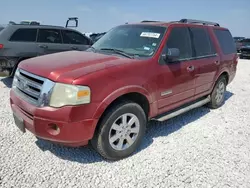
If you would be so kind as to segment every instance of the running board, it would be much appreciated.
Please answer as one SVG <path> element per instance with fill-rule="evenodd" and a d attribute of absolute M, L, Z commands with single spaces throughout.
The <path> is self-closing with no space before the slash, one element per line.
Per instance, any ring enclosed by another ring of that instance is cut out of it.
<path fill-rule="evenodd" d="M 211 98 L 210 100 L 210 95 L 204 99 L 200 100 L 199 101 L 192 104 L 176 110 L 169 113 L 160 117 L 158 116 L 160 118 L 152 118 L 159 121 L 164 121 L 172 118 L 189 111 L 196 108 L 200 107 L 210 102 Z"/>

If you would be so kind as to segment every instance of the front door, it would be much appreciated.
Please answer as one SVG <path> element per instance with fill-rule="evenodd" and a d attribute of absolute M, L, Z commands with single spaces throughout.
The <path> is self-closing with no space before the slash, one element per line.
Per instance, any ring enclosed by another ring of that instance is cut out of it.
<path fill-rule="evenodd" d="M 186 27 L 176 27 L 172 28 L 169 28 L 169 32 L 165 47 L 162 53 L 166 53 L 168 48 L 178 48 L 180 51 L 180 55 L 178 59 L 173 62 L 162 62 L 165 60 L 161 59 L 159 66 L 157 79 L 158 89 L 158 109 L 159 113 L 163 113 L 174 108 L 186 103 L 192 100 L 194 96 L 195 90 L 195 82 L 197 71 L 197 69 L 192 59 L 192 52 L 193 54 L 192 48 L 191 41 L 188 28 Z"/>

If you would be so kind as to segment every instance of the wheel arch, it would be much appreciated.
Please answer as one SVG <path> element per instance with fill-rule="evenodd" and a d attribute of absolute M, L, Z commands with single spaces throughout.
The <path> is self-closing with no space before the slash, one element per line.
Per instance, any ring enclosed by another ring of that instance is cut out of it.
<path fill-rule="evenodd" d="M 31 58 L 33 57 L 20 57 L 17 61 L 14 67 L 13 68 L 11 73 L 10 76 L 13 77 L 18 66 L 20 62 L 27 59 Z"/>
<path fill-rule="evenodd" d="M 224 71 L 217 77 L 216 82 L 220 77 L 224 76 L 226 79 L 227 84 L 226 82 L 227 85 L 229 81 L 229 73 L 226 71 Z"/>
<path fill-rule="evenodd" d="M 135 86 L 128 86 L 130 87 L 125 87 L 117 90 L 113 92 L 103 100 L 101 104 L 99 106 L 94 114 L 94 119 L 101 119 L 102 116 L 105 115 L 105 112 L 114 105 L 118 102 L 120 102 L 126 100 L 132 101 L 140 105 L 143 109 L 147 117 L 149 115 L 150 111 L 150 104 L 152 103 L 152 99 L 148 91 L 145 89 L 141 87 Z"/>

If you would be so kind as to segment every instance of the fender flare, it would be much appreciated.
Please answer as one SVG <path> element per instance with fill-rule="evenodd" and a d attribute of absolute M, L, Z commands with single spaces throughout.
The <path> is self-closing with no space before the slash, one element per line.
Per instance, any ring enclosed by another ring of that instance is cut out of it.
<path fill-rule="evenodd" d="M 223 73 L 227 73 L 228 75 L 228 82 L 230 80 L 229 75 L 230 77 L 229 71 L 225 68 L 221 70 L 216 76 L 211 90 L 211 93 L 214 88 L 216 83 L 219 78 Z"/>
<path fill-rule="evenodd" d="M 118 89 L 114 91 L 105 98 L 98 107 L 94 114 L 93 118 L 95 119 L 99 119 L 104 112 L 110 104 L 118 98 L 122 96 L 123 95 L 131 93 L 137 93 L 141 94 L 146 97 L 150 105 L 152 102 L 152 98 L 148 91 L 144 88 L 140 86 L 132 85 L 130 86 L 126 86 Z"/>

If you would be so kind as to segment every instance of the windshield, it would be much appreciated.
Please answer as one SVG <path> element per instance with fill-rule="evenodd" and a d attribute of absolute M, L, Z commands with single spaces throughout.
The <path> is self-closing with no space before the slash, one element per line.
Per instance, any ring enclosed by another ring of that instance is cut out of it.
<path fill-rule="evenodd" d="M 142 57 L 149 57 L 153 55 L 159 46 L 160 43 L 162 39 L 166 29 L 165 27 L 154 26 L 142 25 L 121 25 L 123 26 L 119 26 L 112 29 L 103 36 L 95 43 L 91 46 L 96 50 L 109 49 L 114 49 L 122 51 L 127 54 L 132 55 L 136 55 Z"/>

